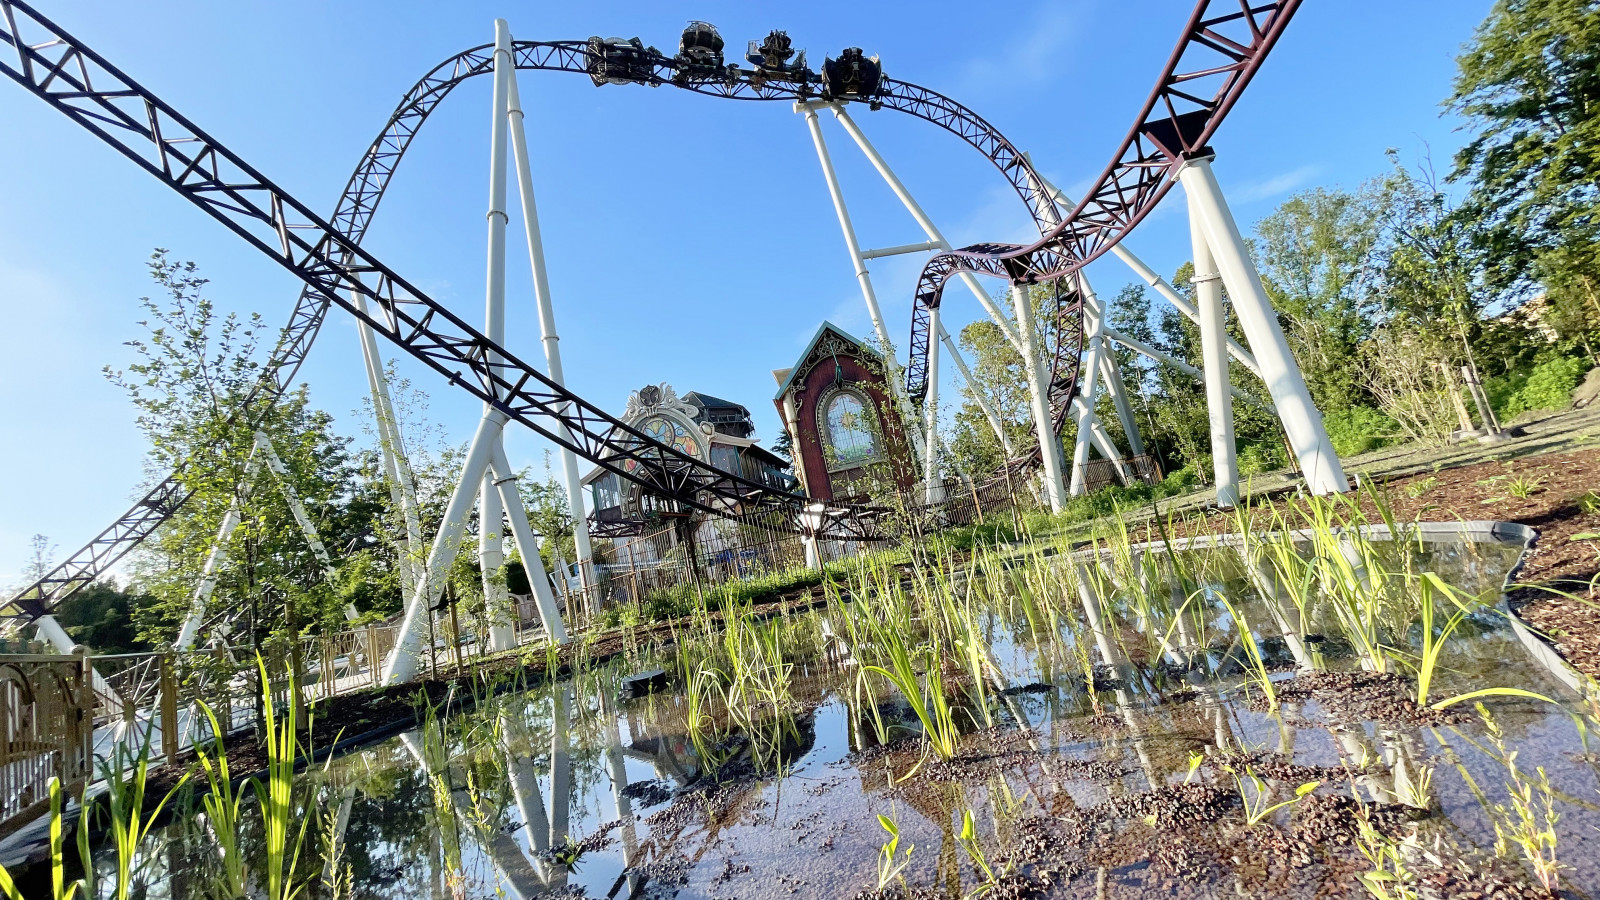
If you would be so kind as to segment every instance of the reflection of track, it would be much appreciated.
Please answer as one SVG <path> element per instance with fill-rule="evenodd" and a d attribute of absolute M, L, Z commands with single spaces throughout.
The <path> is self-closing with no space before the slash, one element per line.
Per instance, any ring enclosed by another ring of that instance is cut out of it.
<path fill-rule="evenodd" d="M 1076 208 L 1031 245 L 980 244 L 936 256 L 926 264 L 916 292 L 906 389 L 916 399 L 925 394 L 930 311 L 939 305 L 945 283 L 953 276 L 966 271 L 1000 278 L 1015 286 L 1055 282 L 1057 316 L 1081 308 L 1076 273 L 1085 265 L 1109 250 L 1150 212 L 1173 185 L 1176 172 L 1185 160 L 1208 155 L 1207 143 L 1250 80 L 1300 4 L 1300 0 L 1270 0 L 1251 5 L 1249 0 L 1199 0 L 1161 77 L 1110 164 Z M 1067 359 L 1058 346 L 1050 386 L 1050 403 L 1058 433 L 1064 425 L 1076 383 L 1078 359 L 1075 347 Z"/>
<path fill-rule="evenodd" d="M 460 82 L 491 70 L 492 44 L 465 51 L 435 67 L 409 91 L 348 182 L 329 223 L 351 244 L 359 244 L 402 156 L 427 117 Z M 173 514 L 189 496 L 182 485 L 180 468 L 154 487 L 115 523 L 41 579 L 20 592 L 2 612 L 31 619 L 48 612 L 72 593 L 96 579 Z M 962 104 L 920 86 L 884 78 L 873 102 L 915 115 L 951 131 L 984 153 L 1012 183 L 1037 221 L 1046 227 L 1061 215 L 1049 199 L 1036 193 L 1038 182 L 1028 161 L 998 131 Z M 659 54 L 644 53 L 635 60 L 629 79 L 653 86 L 670 85 L 713 96 L 737 99 L 777 101 L 817 97 L 821 90 L 819 75 L 804 70 L 787 80 L 775 80 L 746 69 L 738 79 L 688 80 L 677 78 L 678 62 Z M 266 365 L 249 408 L 265 409 L 288 388 L 319 329 L 330 301 L 310 284 L 302 290 L 288 327 Z M 601 60 L 586 42 L 518 42 L 513 49 L 518 68 L 591 74 Z M 0 3 L 8 12 L 0 38 L 15 47 L 17 17 L 8 4 Z M 18 70 L 48 67 L 43 58 L 20 54 Z M 44 21 L 19 5 L 23 23 Z M 48 70 L 39 82 L 48 89 Z"/>

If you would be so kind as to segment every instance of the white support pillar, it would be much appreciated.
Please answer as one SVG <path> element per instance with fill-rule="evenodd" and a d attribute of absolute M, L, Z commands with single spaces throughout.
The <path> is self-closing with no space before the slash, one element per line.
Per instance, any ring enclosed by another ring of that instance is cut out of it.
<path fill-rule="evenodd" d="M 403 596 L 409 597 L 415 589 L 425 552 L 422 537 L 420 515 L 413 474 L 405 448 L 400 424 L 395 411 L 375 333 L 365 321 L 358 319 L 357 326 L 377 427 L 381 455 L 390 484 L 391 501 L 401 514 L 405 535 L 399 570 Z M 352 291 L 352 298 L 359 312 L 367 314 L 365 295 Z"/>
<path fill-rule="evenodd" d="M 265 432 L 257 431 L 255 435 L 255 448 L 263 457 L 269 469 L 275 477 L 293 516 L 302 531 L 313 554 L 323 571 L 325 580 L 332 584 L 336 581 L 337 575 L 325 546 L 315 526 L 289 478 L 289 474 Z M 360 616 L 353 604 L 347 604 L 344 610 L 346 621 L 352 621 Z"/>
<path fill-rule="evenodd" d="M 1081 496 L 1085 490 L 1085 468 L 1088 461 L 1095 419 L 1094 406 L 1099 386 L 1099 362 L 1103 347 L 1102 341 L 1103 315 L 1098 299 L 1089 286 L 1086 278 L 1079 271 L 1078 276 L 1082 300 L 1085 356 L 1079 371 L 1078 390 L 1073 409 L 1077 423 L 1077 432 L 1074 450 L 1069 492 L 1071 496 Z"/>
<path fill-rule="evenodd" d="M 568 637 L 544 568 L 538 540 L 532 529 L 503 446 L 496 444 L 492 452 L 490 474 L 510 521 L 513 538 L 532 589 L 538 611 L 549 642 L 557 644 L 566 644 Z"/>
<path fill-rule="evenodd" d="M 930 310 L 929 335 L 927 358 L 927 392 L 924 402 L 925 429 L 923 470 L 924 482 L 924 501 L 929 504 L 937 503 L 943 499 L 942 484 L 938 477 L 939 354 L 940 342 L 934 338 L 943 331 L 940 321 L 940 311 L 937 307 Z"/>
<path fill-rule="evenodd" d="M 891 395 L 895 398 L 910 434 L 915 455 L 922 457 L 926 454 L 922 429 L 915 427 L 919 419 L 905 394 L 897 354 L 892 352 L 894 345 L 887 330 L 832 162 L 814 106 L 809 103 L 797 102 L 796 109 L 804 114 L 812 137 L 852 264 L 877 337 L 885 351 L 885 360 L 889 370 L 886 374 Z"/>
<path fill-rule="evenodd" d="M 227 560 L 227 544 L 242 518 L 242 499 L 260 462 L 258 450 L 254 445 L 245 467 L 244 483 L 238 486 L 236 493 L 225 512 L 209 553 L 202 566 L 201 577 L 192 597 L 189 613 L 180 628 L 179 635 L 174 644 L 174 649 L 182 651 L 193 647 L 198 631 L 204 620 L 206 608 L 217 584 L 221 567 Z"/>
<path fill-rule="evenodd" d="M 1025 338 L 1024 343 L 1026 351 L 1023 355 L 1032 411 L 1041 452 L 1044 493 L 1053 513 L 1060 512 L 1066 502 L 1066 491 L 1063 483 L 1060 442 L 1051 417 L 1040 359 L 1034 345 L 1035 328 L 1031 300 L 1025 287 L 1013 284 L 1011 293 L 1019 330 Z"/>
<path fill-rule="evenodd" d="M 65 631 L 53 615 L 46 614 L 32 621 L 35 631 L 35 639 L 48 644 L 57 652 L 63 654 L 71 654 L 78 645 Z M 105 680 L 98 669 L 92 669 L 92 687 L 98 693 L 108 698 L 112 698 L 120 696 Z"/>
<path fill-rule="evenodd" d="M 1226 510 L 1239 502 L 1239 477 L 1231 395 L 1229 391 L 1228 357 L 1223 350 L 1226 336 L 1225 313 L 1222 297 L 1221 277 L 1201 225 L 1201 217 L 1196 209 L 1193 192 L 1189 193 L 1190 223 L 1195 284 L 1204 372 L 1204 380 L 1216 490 L 1215 505 Z"/>
<path fill-rule="evenodd" d="M 829 105 L 836 118 L 932 242 L 942 251 L 950 250 L 951 246 L 861 130 L 841 104 L 835 103 Z M 960 272 L 959 276 L 972 292 L 1006 338 L 1019 353 L 1025 352 L 1022 339 L 1003 312 L 970 272 Z"/>
<path fill-rule="evenodd" d="M 1133 456 L 1145 456 L 1145 450 L 1133 408 L 1127 396 L 1118 362 L 1109 345 L 1104 342 L 1109 339 L 1102 337 L 1102 377 L 1108 385 L 1112 386 L 1111 395 L 1115 404 L 1119 420 L 1129 444 L 1129 453 Z"/>
<path fill-rule="evenodd" d="M 1133 338 L 1108 328 L 1105 332 L 1107 338 L 1151 359 L 1171 366 L 1188 375 L 1203 386 L 1206 380 L 1203 371 L 1178 358 L 1174 357 Z M 1269 411 L 1247 393 L 1230 384 L 1229 393 L 1235 399 L 1253 407 L 1265 411 Z"/>
<path fill-rule="evenodd" d="M 531 160 L 526 139 L 524 113 L 521 105 L 515 67 L 511 66 L 509 85 L 509 103 L 508 114 L 524 224 L 548 377 L 558 385 L 565 385 L 564 372 L 543 245 L 531 172 Z M 588 530 L 585 497 L 576 453 L 567 447 L 560 447 L 560 454 L 574 532 L 574 541 L 586 603 L 598 604 L 599 598 L 592 589 L 596 586 L 591 538 Z M 569 432 L 569 439 L 577 443 L 576 437 Z"/>
<path fill-rule="evenodd" d="M 507 134 L 511 84 L 515 68 L 508 25 L 504 19 L 496 19 L 490 140 L 489 206 L 486 215 L 488 234 L 485 309 L 485 335 L 498 346 L 505 346 L 505 274 L 507 214 Z M 503 549 L 504 506 L 486 465 L 479 473 L 479 559 L 486 614 L 490 624 L 489 648 L 496 652 L 514 647 L 513 607 L 503 581 L 504 554 Z M 503 447 L 503 428 L 495 432 L 490 452 L 491 456 Z M 494 410 L 485 402 L 485 417 Z M 498 357 L 492 354 L 488 364 L 497 363 Z"/>
<path fill-rule="evenodd" d="M 835 103 L 829 106 L 836 118 L 862 151 L 929 239 L 926 243 L 865 252 L 862 258 L 928 250 L 949 251 L 951 246 L 841 104 Z M 936 328 L 937 336 L 945 345 L 957 367 L 972 389 L 973 396 L 988 419 L 1008 457 L 1015 455 L 1009 438 L 996 411 L 977 388 L 958 349 L 945 328 L 940 323 Z M 1006 338 L 1018 352 L 1022 352 L 1022 345 L 1011 322 L 983 289 L 972 273 L 963 272 L 959 275 Z M 933 312 L 933 319 L 937 324 L 937 311 Z"/>
<path fill-rule="evenodd" d="M 387 686 L 406 682 L 415 677 L 420 659 L 420 641 L 432 607 L 440 595 L 450 568 L 459 550 L 466 519 L 480 490 L 483 478 L 507 417 L 498 411 L 493 411 L 482 418 L 470 446 L 458 480 L 435 538 L 416 590 L 408 600 L 396 645 L 385 666 L 383 684 Z"/>
<path fill-rule="evenodd" d="M 951 335 L 941 324 L 939 330 L 939 337 L 960 374 L 968 386 L 973 398 L 984 414 L 1002 447 L 1007 460 L 1016 456 L 1010 437 L 993 405 L 977 384 Z"/>
<path fill-rule="evenodd" d="M 1349 491 L 1349 484 L 1292 353 L 1247 248 L 1223 196 L 1207 158 L 1186 161 L 1177 176 L 1195 203 L 1207 243 L 1215 258 L 1235 310 L 1312 493 L 1319 494 Z"/>
<path fill-rule="evenodd" d="M 1182 314 L 1198 325 L 1199 317 L 1196 308 L 1175 291 L 1170 284 L 1147 265 L 1128 248 L 1125 241 L 1120 241 L 1112 247 L 1111 252 L 1127 265 L 1149 286 L 1174 306 Z M 1248 370 L 1260 378 L 1260 372 L 1253 357 L 1244 349 L 1229 337 L 1228 342 L 1229 353 Z M 1072 199 L 1041 175 L 1038 179 L 1040 188 L 1051 195 L 1057 203 L 1070 209 L 1075 206 Z M 1023 153 L 1031 162 L 1031 155 Z"/>

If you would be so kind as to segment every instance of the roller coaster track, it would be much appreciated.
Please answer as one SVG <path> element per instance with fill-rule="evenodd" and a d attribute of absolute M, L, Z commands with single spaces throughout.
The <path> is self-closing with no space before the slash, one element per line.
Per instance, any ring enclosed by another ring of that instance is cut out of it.
<path fill-rule="evenodd" d="M 1285 0 L 1253 4 L 1248 0 L 1200 0 L 1153 91 L 1109 165 L 1077 206 L 1033 244 L 979 244 L 934 256 L 925 266 L 916 289 L 906 386 L 908 394 L 919 400 L 925 395 L 931 309 L 938 307 L 946 282 L 962 271 L 1005 279 L 1010 285 L 1056 284 L 1056 313 L 1082 309 L 1078 271 L 1113 247 L 1155 207 L 1175 183 L 1177 171 L 1186 160 L 1210 154 L 1207 144 L 1264 60 L 1301 1 Z M 1050 384 L 1050 403 L 1058 434 L 1065 424 L 1077 378 L 1078 354 L 1065 359 L 1058 348 Z M 1039 451 L 1035 449 L 1028 461 L 1037 461 Z"/>
<path fill-rule="evenodd" d="M 358 248 L 403 154 L 429 114 L 461 81 L 492 70 L 492 44 L 469 49 L 436 66 L 410 90 L 352 175 L 329 222 L 324 222 L 149 92 L 26 4 L 0 0 L 0 40 L 15 52 L 15 64 L 0 62 L 6 73 L 174 188 L 307 282 L 246 409 L 266 409 L 288 389 L 332 302 L 360 315 L 340 295 L 355 290 L 378 304 L 370 324 L 433 368 L 545 436 L 628 478 L 698 508 L 718 513 L 764 505 L 779 508 L 792 520 L 800 497 L 729 475 L 661 446 L 556 386 L 429 300 Z M 181 466 L 142 496 L 131 509 L 79 551 L 8 601 L 0 615 L 30 620 L 49 612 L 75 591 L 96 579 L 176 512 L 188 498 Z M 1024 156 L 994 128 L 968 108 L 930 89 L 884 77 L 871 103 L 915 115 L 948 130 L 984 153 L 1010 181 L 1043 231 L 1062 217 Z M 675 60 L 650 50 L 630 81 L 655 87 L 665 84 L 712 96 L 759 101 L 807 100 L 822 94 L 821 79 L 808 69 L 780 75 L 751 69 L 684 78 Z M 598 60 L 587 41 L 517 42 L 513 52 L 517 68 L 589 74 Z M 830 521 L 836 537 L 863 537 L 871 531 L 870 514 Z M 577 437 L 577 445 L 557 437 L 565 424 Z M 622 464 L 631 458 L 645 463 L 637 475 Z M 571 401 L 571 422 L 558 412 Z M 490 350 L 505 362 L 485 363 Z"/>

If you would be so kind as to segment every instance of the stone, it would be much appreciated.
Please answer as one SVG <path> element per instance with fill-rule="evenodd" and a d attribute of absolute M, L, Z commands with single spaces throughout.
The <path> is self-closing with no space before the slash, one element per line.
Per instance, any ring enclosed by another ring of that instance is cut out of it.
<path fill-rule="evenodd" d="M 1574 392 L 1572 398 L 1572 408 L 1584 408 L 1595 403 L 1596 399 L 1600 397 L 1600 365 L 1589 370 L 1585 379 Z"/>

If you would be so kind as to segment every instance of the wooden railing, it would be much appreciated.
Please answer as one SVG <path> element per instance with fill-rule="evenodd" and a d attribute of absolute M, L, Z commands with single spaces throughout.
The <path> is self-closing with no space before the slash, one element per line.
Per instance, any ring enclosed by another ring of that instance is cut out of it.
<path fill-rule="evenodd" d="M 69 794 L 77 794 L 93 775 L 94 692 L 90 658 L 85 651 L 69 655 L 20 654 L 0 656 L 0 836 L 31 820 L 49 806 L 49 782 L 55 777 Z"/>

